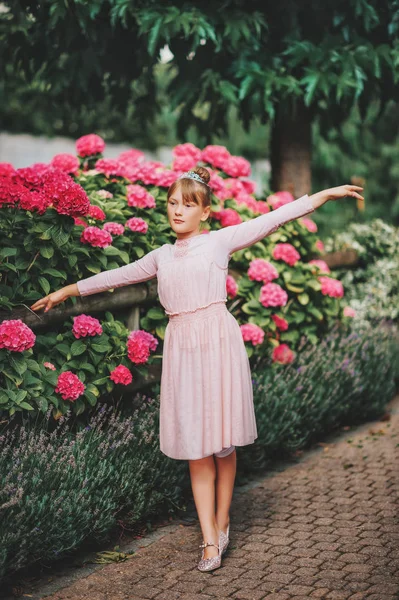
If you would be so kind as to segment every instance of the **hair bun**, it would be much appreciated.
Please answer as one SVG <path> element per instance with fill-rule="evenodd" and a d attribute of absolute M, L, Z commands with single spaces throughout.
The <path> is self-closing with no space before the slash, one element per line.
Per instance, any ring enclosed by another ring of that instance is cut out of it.
<path fill-rule="evenodd" d="M 207 185 L 209 183 L 210 179 L 210 173 L 207 168 L 203 167 L 198 167 L 192 170 L 199 175 L 204 181 Z"/>

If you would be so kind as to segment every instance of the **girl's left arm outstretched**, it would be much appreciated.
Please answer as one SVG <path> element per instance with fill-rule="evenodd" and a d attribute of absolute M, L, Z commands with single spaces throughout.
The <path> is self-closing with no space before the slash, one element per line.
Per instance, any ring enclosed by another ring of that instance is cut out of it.
<path fill-rule="evenodd" d="M 317 208 L 321 206 L 329 200 L 334 200 L 343 197 L 350 196 L 364 199 L 356 190 L 362 190 L 362 187 L 351 185 L 344 185 L 337 187 L 323 190 L 310 196 L 306 194 L 300 198 L 290 203 L 284 205 L 270 212 L 236 225 L 226 227 L 214 232 L 217 237 L 218 241 L 222 243 L 229 254 L 254 244 L 275 231 L 284 224 L 292 220 L 313 212 Z"/>

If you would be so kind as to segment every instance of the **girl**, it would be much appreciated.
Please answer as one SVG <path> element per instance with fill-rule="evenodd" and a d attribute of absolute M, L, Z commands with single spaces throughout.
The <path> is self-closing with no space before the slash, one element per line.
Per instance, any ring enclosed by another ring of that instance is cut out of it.
<path fill-rule="evenodd" d="M 157 277 L 159 300 L 169 318 L 164 337 L 160 401 L 160 450 L 173 459 L 188 460 L 192 490 L 203 538 L 201 559 L 198 564 L 198 570 L 209 571 L 221 567 L 221 558 L 229 542 L 229 514 L 236 472 L 236 447 L 252 444 L 257 437 L 250 366 L 240 328 L 236 320 L 226 307 L 226 281 L 229 260 L 233 252 L 254 244 L 287 222 L 312 212 L 327 201 L 349 196 L 361 199 L 359 186 L 345 185 L 302 197 L 271 212 L 242 223 L 217 230 L 201 233 L 200 225 L 209 218 L 211 207 L 210 173 L 205 167 L 199 167 L 182 175 L 167 191 L 167 217 L 177 238 L 174 244 L 166 244 L 151 251 L 141 258 L 125 266 L 100 273 L 58 290 L 37 301 L 31 308 L 48 310 L 71 296 L 85 296 Z"/>

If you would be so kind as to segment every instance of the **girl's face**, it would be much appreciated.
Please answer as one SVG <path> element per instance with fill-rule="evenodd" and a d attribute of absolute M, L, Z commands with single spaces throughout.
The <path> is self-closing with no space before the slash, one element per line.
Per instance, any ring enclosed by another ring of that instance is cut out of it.
<path fill-rule="evenodd" d="M 210 207 L 203 208 L 201 205 L 197 205 L 194 201 L 183 201 L 181 190 L 178 187 L 170 197 L 169 197 L 167 205 L 167 214 L 170 225 L 180 239 L 187 238 L 200 233 L 199 228 L 201 220 L 205 222 L 210 212 Z"/>

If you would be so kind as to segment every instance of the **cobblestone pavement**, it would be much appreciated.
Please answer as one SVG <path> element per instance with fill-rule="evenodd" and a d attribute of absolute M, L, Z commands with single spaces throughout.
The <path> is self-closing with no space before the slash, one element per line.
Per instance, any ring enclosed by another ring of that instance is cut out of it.
<path fill-rule="evenodd" d="M 197 571 L 202 538 L 197 518 L 191 525 L 175 527 L 171 533 L 162 532 L 160 537 L 139 551 L 128 561 L 118 564 L 108 564 L 50 595 L 39 596 L 48 600 L 143 600 L 214 600 L 292 600 L 310 598 L 333 600 L 399 600 L 399 396 L 389 406 L 390 419 L 367 424 L 336 434 L 331 441 L 303 453 L 301 459 L 277 472 L 273 471 L 244 490 L 234 494 L 231 513 L 230 545 L 223 558 L 222 567 L 210 573 Z"/>

